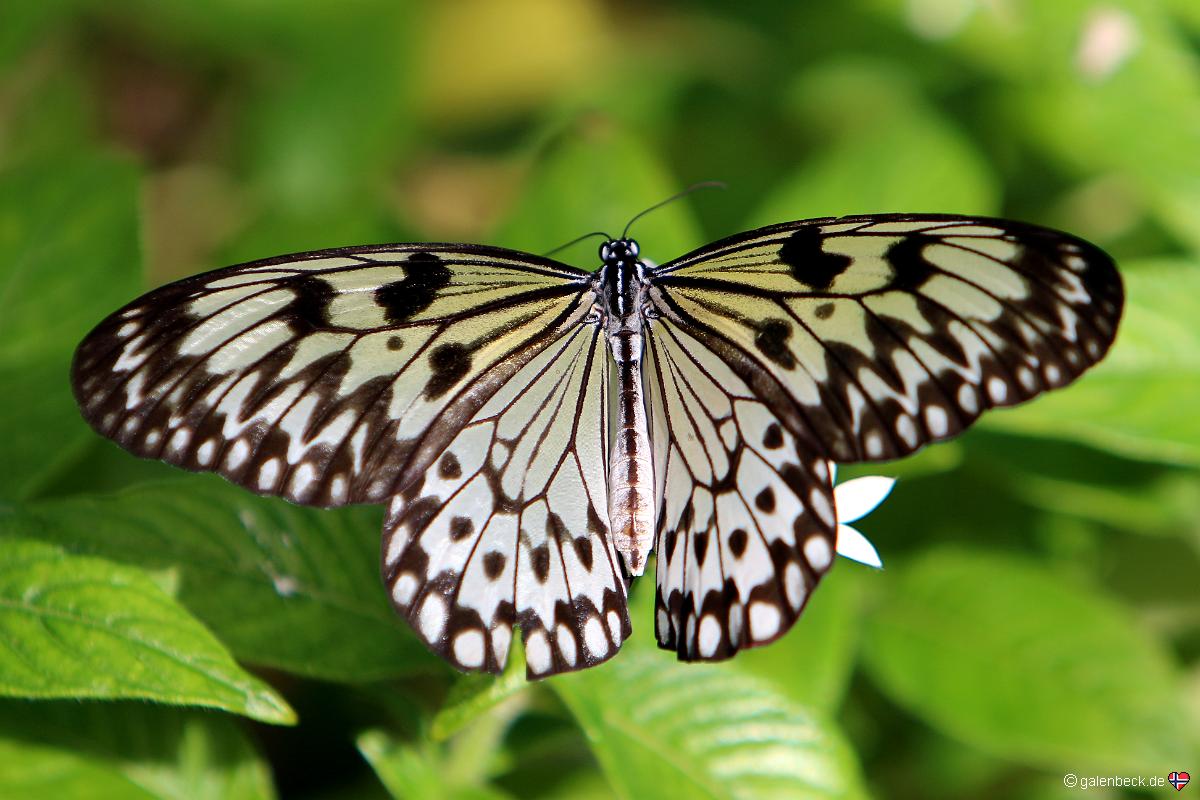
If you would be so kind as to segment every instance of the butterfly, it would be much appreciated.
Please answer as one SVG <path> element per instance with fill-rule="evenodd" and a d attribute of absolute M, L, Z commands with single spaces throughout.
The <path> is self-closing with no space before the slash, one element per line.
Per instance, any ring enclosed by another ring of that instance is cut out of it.
<path fill-rule="evenodd" d="M 828 464 L 892 459 L 962 432 L 982 413 L 1066 385 L 1103 357 L 1113 340 L 1124 300 L 1114 261 L 1094 245 L 1066 234 L 1020 222 L 951 215 L 870 215 L 789 222 L 731 236 L 657 267 L 642 259 L 635 239 L 606 237 L 595 273 L 520 251 L 471 244 L 403 244 L 341 248 L 261 260 L 191 277 L 152 291 L 107 318 L 80 344 L 71 370 L 75 397 L 91 426 L 132 452 L 194 470 L 212 471 L 259 493 L 313 506 L 386 503 L 381 557 L 383 578 L 395 608 L 429 647 L 460 670 L 502 671 L 518 625 L 531 678 L 592 666 L 612 657 L 631 633 L 626 588 L 655 551 L 657 643 L 685 660 L 718 660 L 777 639 L 791 627 L 835 557 L 837 521 Z"/>

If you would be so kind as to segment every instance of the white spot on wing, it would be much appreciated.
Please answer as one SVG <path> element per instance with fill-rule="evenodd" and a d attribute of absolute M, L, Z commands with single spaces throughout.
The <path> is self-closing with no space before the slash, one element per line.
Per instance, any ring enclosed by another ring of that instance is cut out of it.
<path fill-rule="evenodd" d="M 545 632 L 539 629 L 532 632 L 528 637 L 525 644 L 526 663 L 530 670 L 536 674 L 542 674 L 549 670 L 551 663 L 551 652 Z"/>
<path fill-rule="evenodd" d="M 759 601 L 751 604 L 749 608 L 750 633 L 754 640 L 760 641 L 771 638 L 778 632 L 781 620 L 780 612 L 776 606 L 766 602 Z"/>
<path fill-rule="evenodd" d="M 832 560 L 832 554 L 828 542 L 824 536 L 814 534 L 805 541 L 804 548 L 804 555 L 814 569 L 819 572 L 825 571 L 829 566 Z"/>
<path fill-rule="evenodd" d="M 721 625 L 713 614 L 707 614 L 701 620 L 699 628 L 699 637 L 698 646 L 699 654 L 704 657 L 710 657 L 715 653 L 721 638 Z"/>
<path fill-rule="evenodd" d="M 464 667 L 475 668 L 483 665 L 484 655 L 484 642 L 483 633 L 477 629 L 468 629 L 456 635 L 453 644 L 453 652 L 455 657 Z"/>

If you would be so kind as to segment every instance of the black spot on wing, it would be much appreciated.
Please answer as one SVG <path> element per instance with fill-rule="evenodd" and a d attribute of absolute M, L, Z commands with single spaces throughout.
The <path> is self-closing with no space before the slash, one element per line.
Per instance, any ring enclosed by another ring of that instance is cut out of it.
<path fill-rule="evenodd" d="M 762 441 L 764 446 L 769 449 L 777 449 L 783 446 L 784 440 L 781 427 L 778 423 L 772 422 L 767 428 L 764 433 Z"/>
<path fill-rule="evenodd" d="M 737 528 L 729 535 L 728 544 L 731 552 L 735 558 L 740 558 L 744 553 L 748 543 L 748 534 L 743 528 Z"/>
<path fill-rule="evenodd" d="M 573 544 L 577 557 L 586 570 L 591 571 L 594 561 L 592 545 L 592 540 L 590 536 L 580 536 L 573 539 Z"/>
<path fill-rule="evenodd" d="M 886 251 L 886 258 L 894 270 L 890 288 L 910 292 L 916 292 L 934 272 L 934 267 L 924 258 L 923 251 L 930 238 L 914 233 L 899 240 Z"/>
<path fill-rule="evenodd" d="M 707 531 L 699 531 L 693 534 L 693 541 L 694 551 L 698 564 L 703 565 L 706 557 L 709 540 L 709 535 Z"/>
<path fill-rule="evenodd" d="M 474 523 L 469 517 L 461 516 L 454 516 L 451 521 L 449 528 L 450 538 L 454 541 L 460 541 L 471 536 L 474 532 Z"/>
<path fill-rule="evenodd" d="M 307 275 L 291 280 L 287 286 L 295 292 L 295 298 L 287 309 L 298 333 L 305 334 L 317 329 L 328 328 L 330 324 L 327 312 L 330 303 L 337 294 L 330 283 L 315 276 Z"/>
<path fill-rule="evenodd" d="M 439 464 L 439 475 L 444 479 L 452 480 L 461 477 L 462 472 L 460 463 L 455 455 L 451 452 L 446 452 L 443 456 Z"/>
<path fill-rule="evenodd" d="M 799 282 L 818 290 L 825 291 L 829 290 L 835 279 L 847 269 L 854 260 L 848 256 L 824 252 L 822 247 L 823 237 L 817 226 L 803 226 L 790 236 L 784 243 L 778 253 L 779 260 L 790 267 L 792 276 Z"/>
<path fill-rule="evenodd" d="M 490 551 L 485 554 L 483 558 L 483 566 L 485 574 L 489 580 L 495 580 L 502 574 L 506 562 L 506 558 L 502 553 L 495 551 Z"/>
<path fill-rule="evenodd" d="M 763 355 L 773 362 L 787 369 L 794 369 L 796 365 L 795 359 L 786 343 L 792 333 L 791 324 L 785 320 L 779 319 L 768 319 L 758 326 L 758 331 L 755 338 L 755 345 Z"/>
<path fill-rule="evenodd" d="M 550 553 L 547 544 L 543 544 L 531 550 L 531 563 L 536 580 L 541 584 L 545 584 L 549 576 L 550 568 Z"/>
<path fill-rule="evenodd" d="M 471 366 L 470 352 L 467 347 L 459 343 L 449 343 L 438 346 L 431 351 L 429 358 L 432 375 L 426 385 L 424 393 L 426 399 L 433 400 L 442 396 L 468 374 Z"/>
<path fill-rule="evenodd" d="M 402 280 L 390 283 L 376 289 L 375 296 L 376 302 L 383 307 L 386 319 L 393 324 L 403 323 L 427 308 L 432 304 L 438 293 L 450 283 L 452 274 L 439 257 L 429 252 L 417 252 L 409 256 L 404 266 L 405 276 Z"/>

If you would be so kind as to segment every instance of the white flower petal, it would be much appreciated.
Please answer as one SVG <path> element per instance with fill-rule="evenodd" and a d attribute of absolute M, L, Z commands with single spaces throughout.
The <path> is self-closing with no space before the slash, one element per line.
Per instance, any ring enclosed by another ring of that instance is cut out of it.
<path fill-rule="evenodd" d="M 877 569 L 882 569 L 882 562 L 875 548 L 868 539 L 855 529 L 846 525 L 839 525 L 837 529 L 837 541 L 836 550 L 839 555 Z"/>
<path fill-rule="evenodd" d="M 856 521 L 872 511 L 887 497 L 895 483 L 895 479 L 881 476 L 866 476 L 847 481 L 833 488 L 836 513 L 839 524 Z"/>

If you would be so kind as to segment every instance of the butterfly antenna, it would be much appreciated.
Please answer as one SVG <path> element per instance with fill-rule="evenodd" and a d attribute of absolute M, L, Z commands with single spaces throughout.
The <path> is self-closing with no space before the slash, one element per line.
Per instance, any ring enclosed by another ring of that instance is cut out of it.
<path fill-rule="evenodd" d="M 572 246 L 588 238 L 597 236 L 601 236 L 608 240 L 612 240 L 612 237 L 606 233 L 601 231 L 595 231 L 580 236 L 547 252 L 541 254 L 543 258 L 546 257 Z"/>
<path fill-rule="evenodd" d="M 684 197 L 698 190 L 706 188 L 711 188 L 728 189 L 727 185 L 723 182 L 710 180 L 696 183 L 656 204 L 640 212 L 633 217 L 624 228 L 621 238 L 625 239 L 629 230 L 634 222 L 649 213 L 661 207 Z"/>

